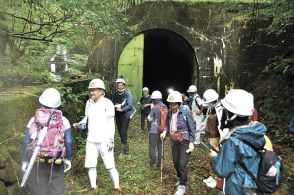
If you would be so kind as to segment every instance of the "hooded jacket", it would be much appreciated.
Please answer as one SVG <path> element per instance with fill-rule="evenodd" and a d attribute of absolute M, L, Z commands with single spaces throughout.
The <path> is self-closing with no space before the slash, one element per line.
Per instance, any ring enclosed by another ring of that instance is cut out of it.
<path fill-rule="evenodd" d="M 214 170 L 218 177 L 226 179 L 223 186 L 225 194 L 234 195 L 241 195 L 245 194 L 246 189 L 256 189 L 257 187 L 255 183 L 251 178 L 244 170 L 238 162 L 240 160 L 242 160 L 250 172 L 256 177 L 258 172 L 258 167 L 260 159 L 255 150 L 248 145 L 239 140 L 237 137 L 239 137 L 249 142 L 257 148 L 262 148 L 265 143 L 264 136 L 267 129 L 262 123 L 256 123 L 258 124 L 253 124 L 241 126 L 235 128 L 229 132 L 230 136 L 223 140 L 218 155 L 211 158 L 212 166 Z"/>

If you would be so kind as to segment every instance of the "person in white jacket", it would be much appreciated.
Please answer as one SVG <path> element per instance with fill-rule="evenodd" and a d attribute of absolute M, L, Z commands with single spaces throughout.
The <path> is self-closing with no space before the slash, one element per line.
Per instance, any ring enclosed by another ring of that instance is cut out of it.
<path fill-rule="evenodd" d="M 105 87 L 104 82 L 100 79 L 94 79 L 90 82 L 89 87 L 90 93 L 90 99 L 87 101 L 85 111 L 85 116 L 82 121 L 73 125 L 74 127 L 81 128 L 87 125 L 88 129 L 88 133 L 86 147 L 86 151 L 85 166 L 88 170 L 91 188 L 96 191 L 97 187 L 96 181 L 97 175 L 96 167 L 97 165 L 97 160 L 99 156 L 101 157 L 107 170 L 108 170 L 114 185 L 115 194 L 119 194 L 121 190 L 119 184 L 119 175 L 117 170 L 115 166 L 114 153 L 114 140 L 115 128 L 114 117 L 115 115 L 113 102 L 104 96 L 105 92 Z"/>

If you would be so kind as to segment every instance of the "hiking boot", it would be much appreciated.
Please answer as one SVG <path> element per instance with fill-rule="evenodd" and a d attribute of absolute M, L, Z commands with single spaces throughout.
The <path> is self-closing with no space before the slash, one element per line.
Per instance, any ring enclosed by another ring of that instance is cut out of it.
<path fill-rule="evenodd" d="M 129 151 L 129 147 L 128 144 L 122 144 L 121 147 L 121 152 L 125 155 L 127 155 Z"/>
<path fill-rule="evenodd" d="M 201 142 L 199 140 L 195 140 L 193 144 L 195 145 L 193 146 L 196 146 L 197 147 L 198 145 L 199 147 Z"/>
<path fill-rule="evenodd" d="M 155 164 L 150 164 L 150 168 L 155 170 L 156 168 L 157 170 L 157 165 Z"/>
<path fill-rule="evenodd" d="M 212 176 L 210 176 L 202 181 L 205 183 L 209 183 L 213 181 L 215 181 Z"/>
<path fill-rule="evenodd" d="M 122 193 L 122 192 L 121 188 L 115 188 L 114 191 L 114 195 L 121 195 Z"/>
<path fill-rule="evenodd" d="M 177 189 L 177 190 L 174 195 L 182 195 L 186 193 L 186 186 L 182 185 L 179 185 Z"/>

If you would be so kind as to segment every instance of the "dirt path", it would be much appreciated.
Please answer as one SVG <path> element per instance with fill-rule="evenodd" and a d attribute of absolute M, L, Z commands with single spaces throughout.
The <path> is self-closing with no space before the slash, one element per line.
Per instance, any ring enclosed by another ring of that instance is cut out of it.
<path fill-rule="evenodd" d="M 120 142 L 116 133 L 116 145 L 115 149 L 116 165 L 119 172 L 121 186 L 123 190 L 123 194 L 173 194 L 175 190 L 174 185 L 176 175 L 173 166 L 171 155 L 171 150 L 168 138 L 164 144 L 165 156 L 163 174 L 163 183 L 160 182 L 160 169 L 151 169 L 149 165 L 148 146 L 148 139 L 147 132 L 143 137 L 139 130 L 136 119 L 131 122 L 129 132 L 129 138 L 130 154 L 122 159 L 118 159 L 120 148 Z M 218 194 L 218 190 L 209 188 L 202 182 L 205 176 L 209 176 L 209 161 L 207 157 L 207 150 L 201 147 L 196 147 L 191 156 L 188 173 L 188 189 L 187 194 L 206 194 L 213 195 Z M 72 172 L 67 176 L 66 183 L 67 194 L 94 194 L 93 192 L 88 191 L 89 182 L 87 176 L 87 170 L 83 167 L 84 161 L 84 149 L 81 148 L 78 154 L 74 157 Z M 293 150 L 292 148 L 285 148 L 279 145 L 275 145 L 275 150 L 281 155 L 284 165 L 284 179 L 281 189 L 274 194 L 279 195 L 291 194 L 288 190 L 291 182 L 293 182 L 294 159 Z M 97 169 L 99 190 L 95 193 L 98 194 L 112 194 L 113 186 L 108 173 L 100 159 Z"/>

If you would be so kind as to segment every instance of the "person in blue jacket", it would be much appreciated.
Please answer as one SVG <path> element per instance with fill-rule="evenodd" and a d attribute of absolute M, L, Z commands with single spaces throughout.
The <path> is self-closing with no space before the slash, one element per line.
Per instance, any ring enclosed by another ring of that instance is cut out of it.
<path fill-rule="evenodd" d="M 133 107 L 132 103 L 133 99 L 131 93 L 127 91 L 126 90 L 126 84 L 124 79 L 120 78 L 119 77 L 116 81 L 116 86 L 117 90 L 113 96 L 112 100 L 115 108 L 115 116 L 117 128 L 120 136 L 121 142 L 121 155 L 125 155 L 128 154 L 129 149 L 128 142 L 128 131 L 130 118 L 133 112 Z"/>
<path fill-rule="evenodd" d="M 191 111 L 187 105 L 182 106 L 182 97 L 181 93 L 177 91 L 172 91 L 169 95 L 167 99 L 170 109 L 168 113 L 167 126 L 166 130 L 160 134 L 161 139 L 164 139 L 167 130 L 170 134 L 171 145 L 172 151 L 172 157 L 178 180 L 176 184 L 177 188 L 175 194 L 176 195 L 181 195 L 186 193 L 186 189 L 188 178 L 188 169 L 187 167 L 192 150 L 193 152 L 195 138 L 196 122 L 195 122 Z"/>
<path fill-rule="evenodd" d="M 256 194 L 257 187 L 255 183 L 241 166 L 239 161 L 242 161 L 250 172 L 256 177 L 257 176 L 260 159 L 255 150 L 247 144 L 248 142 L 256 148 L 262 148 L 265 144 L 264 136 L 267 130 L 265 126 L 261 123 L 250 123 L 249 117 L 252 115 L 254 105 L 253 100 L 253 95 L 241 89 L 232 89 L 221 101 L 221 103 L 227 113 L 227 118 L 226 122 L 229 129 L 228 133 L 220 138 L 221 146 L 218 153 L 212 151 L 208 154 L 211 159 L 212 166 L 217 176 L 224 179 L 224 183 L 223 190 L 225 194 L 234 195 L 250 195 Z"/>

